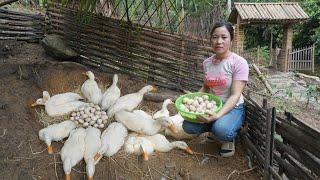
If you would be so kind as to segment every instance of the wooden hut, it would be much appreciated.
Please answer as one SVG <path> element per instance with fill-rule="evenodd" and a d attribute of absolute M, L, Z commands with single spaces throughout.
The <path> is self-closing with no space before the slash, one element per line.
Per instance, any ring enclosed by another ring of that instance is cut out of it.
<path fill-rule="evenodd" d="M 234 48 L 237 53 L 243 52 L 244 36 L 244 28 L 251 25 L 258 24 L 279 24 L 283 26 L 283 33 L 284 31 L 282 46 L 278 59 L 278 63 L 282 71 L 288 71 L 288 53 L 291 48 L 292 50 L 293 29 L 292 27 L 294 23 L 297 23 L 305 20 L 309 18 L 309 17 L 303 10 L 298 3 L 292 2 L 283 2 L 281 3 L 234 3 L 233 8 L 229 17 L 229 21 L 236 25 L 236 29 L 234 41 Z"/>

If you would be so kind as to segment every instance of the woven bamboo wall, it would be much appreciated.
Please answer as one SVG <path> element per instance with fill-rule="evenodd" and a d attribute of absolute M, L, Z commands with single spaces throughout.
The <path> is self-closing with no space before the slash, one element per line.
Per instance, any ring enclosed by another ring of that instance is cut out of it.
<path fill-rule="evenodd" d="M 14 11 L 12 10 L 0 9 L 0 40 L 26 40 L 35 42 L 43 38 L 44 34 L 43 30 L 44 26 L 44 15 L 31 13 L 27 13 Z"/>
<path fill-rule="evenodd" d="M 203 78 L 202 61 L 206 58 L 212 55 L 208 40 L 201 39 L 189 36 L 183 36 L 169 33 L 151 28 L 141 28 L 141 26 L 101 16 L 93 16 L 90 22 L 86 23 L 77 23 L 76 12 L 70 9 L 58 7 L 48 9 L 48 18 L 52 28 L 52 33 L 57 33 L 63 35 L 74 49 L 87 58 L 83 58 L 83 63 L 89 64 L 99 67 L 104 70 L 125 73 L 158 85 L 174 89 L 197 90 L 201 87 Z"/>

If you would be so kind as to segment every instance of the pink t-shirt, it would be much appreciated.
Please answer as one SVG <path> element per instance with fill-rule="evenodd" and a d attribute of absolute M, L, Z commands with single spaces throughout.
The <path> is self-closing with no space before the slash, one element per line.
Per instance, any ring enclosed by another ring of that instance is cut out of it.
<path fill-rule="evenodd" d="M 249 69 L 248 65 L 246 60 L 240 56 L 234 53 L 232 53 L 229 57 L 223 60 L 219 64 L 215 60 L 215 55 L 211 57 L 204 60 L 203 64 L 205 76 L 204 79 L 204 83 L 210 88 L 210 92 L 222 98 L 223 101 L 225 102 L 228 98 L 230 96 L 231 86 L 233 80 L 248 81 Z M 244 102 L 242 94 L 237 104 L 238 105 Z"/>

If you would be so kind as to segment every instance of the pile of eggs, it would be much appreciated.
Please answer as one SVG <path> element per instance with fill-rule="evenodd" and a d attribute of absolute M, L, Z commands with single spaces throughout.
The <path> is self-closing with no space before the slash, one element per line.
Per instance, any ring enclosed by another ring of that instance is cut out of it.
<path fill-rule="evenodd" d="M 91 103 L 86 107 L 79 108 L 79 110 L 71 113 L 71 115 L 70 120 L 74 121 L 78 126 L 81 126 L 85 128 L 89 126 L 92 126 L 97 128 L 101 128 L 101 129 L 105 127 L 107 122 L 108 116 L 107 116 L 105 111 L 102 111 L 100 107 L 97 105 L 93 105 L 95 104 Z"/>
<path fill-rule="evenodd" d="M 180 106 L 180 108 L 182 111 L 196 113 L 205 113 L 210 114 L 210 112 L 214 112 L 217 107 L 216 103 L 213 99 L 213 101 L 209 101 L 209 96 L 207 95 L 203 95 L 201 96 L 197 96 L 193 98 L 190 98 L 186 97 L 182 99 L 182 103 Z"/>

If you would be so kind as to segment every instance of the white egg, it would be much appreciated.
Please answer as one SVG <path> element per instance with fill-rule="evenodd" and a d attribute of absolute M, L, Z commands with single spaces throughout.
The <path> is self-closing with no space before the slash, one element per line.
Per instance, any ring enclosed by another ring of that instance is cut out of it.
<path fill-rule="evenodd" d="M 193 101 L 192 105 L 195 107 L 198 107 L 199 105 L 198 101 Z"/>
<path fill-rule="evenodd" d="M 79 122 L 77 121 L 73 122 L 77 125 L 79 125 Z"/>
<path fill-rule="evenodd" d="M 76 112 L 72 112 L 71 116 L 74 117 L 78 114 Z"/>
<path fill-rule="evenodd" d="M 91 125 L 95 124 L 96 121 L 92 120 L 88 123 Z"/>
<path fill-rule="evenodd" d="M 83 125 L 83 127 L 86 127 L 90 124 L 88 122 L 84 122 Z"/>
<path fill-rule="evenodd" d="M 102 110 L 101 109 L 98 105 L 95 105 L 94 108 L 98 111 Z"/>
<path fill-rule="evenodd" d="M 101 111 L 97 111 L 93 114 L 98 115 L 102 114 L 101 113 Z"/>
<path fill-rule="evenodd" d="M 84 118 L 84 119 L 89 117 L 88 114 L 84 114 L 83 113 L 82 118 Z"/>
<path fill-rule="evenodd" d="M 102 110 L 101 115 L 106 115 L 107 114 L 104 110 L 103 112 Z"/>
<path fill-rule="evenodd" d="M 103 120 L 107 120 L 108 118 L 108 116 L 106 115 L 102 115 L 101 118 Z"/>
<path fill-rule="evenodd" d="M 99 125 L 95 123 L 95 124 L 93 125 L 96 129 Z"/>
<path fill-rule="evenodd" d="M 207 104 L 209 103 L 209 100 L 205 100 L 204 103 Z"/>
<path fill-rule="evenodd" d="M 183 103 L 187 103 L 189 99 L 190 98 L 184 97 L 182 101 Z"/>
<path fill-rule="evenodd" d="M 208 100 L 209 98 L 209 96 L 208 95 L 204 95 L 202 96 L 203 100 Z"/>
<path fill-rule="evenodd" d="M 91 117 L 95 116 L 92 112 L 91 114 L 90 112 L 89 117 Z"/>
<path fill-rule="evenodd" d="M 192 98 L 191 100 L 190 98 L 187 102 L 187 104 L 191 105 L 193 102 Z"/>
<path fill-rule="evenodd" d="M 84 120 L 82 119 L 77 120 L 80 122 L 78 123 L 84 123 Z"/>
<path fill-rule="evenodd" d="M 82 115 L 85 114 L 84 111 L 80 111 L 81 116 Z"/>
<path fill-rule="evenodd" d="M 202 103 L 204 101 L 203 98 L 199 97 L 198 100 L 199 103 Z"/>
<path fill-rule="evenodd" d="M 74 121 L 75 119 L 75 117 L 70 117 L 70 120 Z"/>
<path fill-rule="evenodd" d="M 212 109 L 213 105 L 212 103 L 208 103 L 206 106 L 207 109 Z"/>
<path fill-rule="evenodd" d="M 92 116 L 91 119 L 95 121 L 99 118 L 96 116 Z"/>
<path fill-rule="evenodd" d="M 211 101 L 212 104 L 216 104 L 216 101 Z"/>
<path fill-rule="evenodd" d="M 77 112 L 76 115 L 79 116 L 81 115 L 80 112 Z"/>
<path fill-rule="evenodd" d="M 101 119 L 97 119 L 97 123 L 100 124 L 102 124 L 103 120 Z"/>
<path fill-rule="evenodd" d="M 89 117 L 87 118 L 85 118 L 86 123 L 87 122 L 90 122 L 91 120 L 91 118 Z"/>
<path fill-rule="evenodd" d="M 90 111 L 92 113 L 93 113 L 97 110 L 95 108 L 91 108 Z"/>
<path fill-rule="evenodd" d="M 99 126 L 98 124 L 99 128 L 104 128 L 104 124 L 99 124 Z"/>
<path fill-rule="evenodd" d="M 213 111 L 207 109 L 206 111 L 205 109 L 205 113 L 209 114 Z"/>
<path fill-rule="evenodd" d="M 81 118 L 78 116 L 73 117 L 76 119 L 74 120 L 77 120 Z"/>
<path fill-rule="evenodd" d="M 103 119 L 103 123 L 106 124 L 108 122 L 106 118 L 104 121 Z"/>
<path fill-rule="evenodd" d="M 189 110 L 194 112 L 195 110 L 196 112 L 196 107 L 195 107 L 192 105 L 190 105 Z"/>

